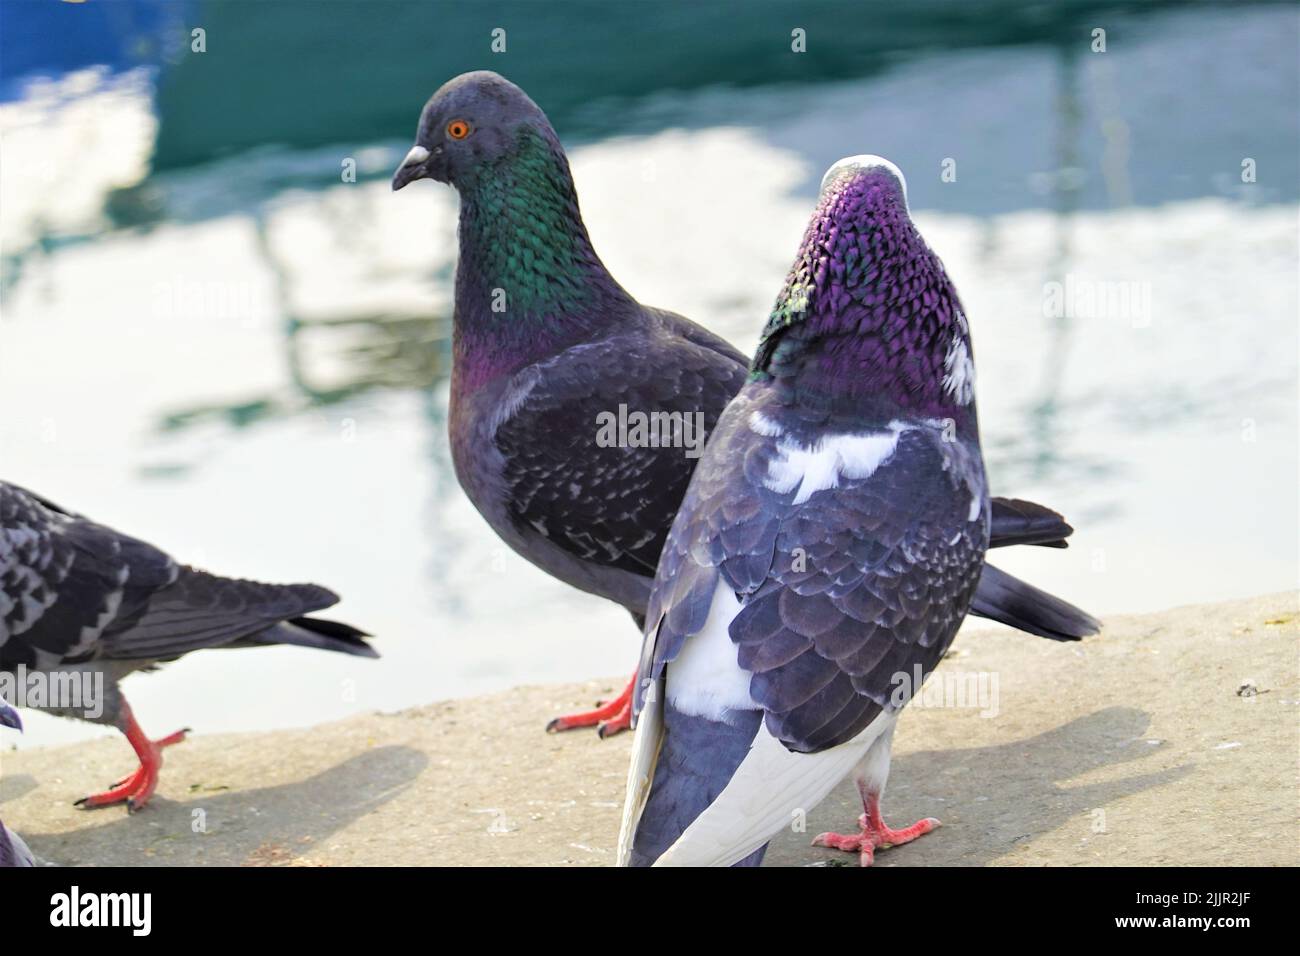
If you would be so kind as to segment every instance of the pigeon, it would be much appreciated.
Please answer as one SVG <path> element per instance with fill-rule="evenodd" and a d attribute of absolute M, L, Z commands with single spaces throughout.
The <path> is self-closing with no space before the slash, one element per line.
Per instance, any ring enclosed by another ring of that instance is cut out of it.
<path fill-rule="evenodd" d="M 864 803 L 857 833 L 819 835 L 813 843 L 854 853 L 869 866 L 878 847 L 902 845 L 940 826 L 932 817 L 898 830 L 885 825 L 880 808 L 897 714 L 943 657 L 984 582 L 982 571 L 993 519 L 977 425 L 973 358 L 967 318 L 945 270 L 911 221 L 903 172 L 880 156 L 843 158 L 826 172 L 814 215 L 760 340 L 748 381 L 720 418 L 669 534 L 650 600 L 635 705 L 638 714 L 619 847 L 623 865 L 758 865 L 772 836 L 818 804 L 844 777 L 853 776 Z"/>
<path fill-rule="evenodd" d="M 624 606 L 641 630 L 660 553 L 697 461 L 690 448 L 653 443 L 601 442 L 597 422 L 623 409 L 681 423 L 680 438 L 695 438 L 695 452 L 748 377 L 748 359 L 724 339 L 676 313 L 641 305 L 612 278 L 595 252 L 582 219 L 566 155 L 546 115 L 520 88 L 492 71 L 459 75 L 436 91 L 421 113 L 415 142 L 391 180 L 394 191 L 423 178 L 452 185 L 460 194 L 458 267 L 456 273 L 449 431 L 455 473 L 467 496 L 497 534 L 517 553 L 561 581 Z M 999 574 L 997 591 L 973 606 L 974 612 L 1043 636 L 1070 641 L 1096 631 L 1097 622 L 1085 613 L 1008 575 Z M 994 542 L 1063 546 L 1072 529 L 1056 512 L 1030 502 L 994 500 Z M 601 737 L 629 726 L 632 682 L 619 696 L 597 709 L 551 720 L 550 731 L 597 725 Z"/>
<path fill-rule="evenodd" d="M 35 862 L 32 853 L 24 841 L 0 820 L 0 868 L 34 866 Z M 22 724 L 18 712 L 0 699 L 0 725 L 21 731 Z"/>
<path fill-rule="evenodd" d="M 118 685 L 121 678 L 200 649 L 290 644 L 374 658 L 379 655 L 365 640 L 369 635 L 347 624 L 305 616 L 338 603 L 337 594 L 313 584 L 274 585 L 221 577 L 180 564 L 152 545 L 86 519 L 16 485 L 0 482 L 0 689 L 31 686 L 63 691 L 59 699 L 15 701 L 53 713 L 115 726 L 128 738 L 140 761 L 138 770 L 106 791 L 77 801 L 85 809 L 126 802 L 130 811 L 145 807 L 156 788 L 163 749 L 184 739 L 187 729 L 153 741 L 145 735 Z"/>

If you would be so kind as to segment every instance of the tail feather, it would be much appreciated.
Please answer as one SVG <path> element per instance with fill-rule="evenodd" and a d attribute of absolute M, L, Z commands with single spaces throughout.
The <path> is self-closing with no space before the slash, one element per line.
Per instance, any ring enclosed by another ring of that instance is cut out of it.
<path fill-rule="evenodd" d="M 663 741 L 664 723 L 662 697 L 665 682 L 661 676 L 644 700 L 644 707 L 635 721 L 634 737 L 625 793 L 625 803 L 621 819 L 616 862 L 616 866 L 625 867 L 633 865 L 634 842 L 652 787 Z M 643 668 L 637 675 L 647 672 Z"/>
<path fill-rule="evenodd" d="M 654 763 L 647 777 L 637 772 L 636 781 L 645 780 L 638 792 L 629 786 L 629 803 L 634 792 L 645 798 L 624 817 L 631 825 L 623 842 L 629 849 L 628 866 L 650 866 L 658 860 L 723 791 L 747 755 L 762 722 L 761 711 L 732 712 L 726 722 L 678 712 L 669 700 L 663 706 L 663 726 Z M 762 858 L 762 846 L 743 864 L 756 866 Z M 649 722 L 644 711 L 638 732 Z M 634 768 L 639 766 L 634 753 Z"/>
<path fill-rule="evenodd" d="M 999 547 L 1020 544 L 1059 548 L 1069 547 L 1066 540 L 1075 530 L 1059 513 L 1036 503 L 1020 499 L 994 498 L 992 502 L 992 515 L 990 547 Z"/>
<path fill-rule="evenodd" d="M 339 597 L 327 588 L 309 584 L 278 585 L 223 577 L 183 566 L 175 571 L 175 579 L 158 589 L 151 584 L 143 594 L 137 594 L 128 613 L 121 614 L 106 627 L 101 640 L 102 656 L 124 660 L 171 660 L 198 649 L 266 643 L 297 643 L 316 641 L 308 646 L 321 646 L 317 638 L 305 638 L 301 641 L 260 638 L 291 620 L 306 620 L 305 615 L 334 605 Z M 349 643 L 347 636 L 341 636 L 342 643 Z"/>
<path fill-rule="evenodd" d="M 1083 610 L 986 563 L 969 612 L 1048 639 L 1063 641 L 1073 641 L 1099 632 L 1101 623 Z"/>
<path fill-rule="evenodd" d="M 364 639 L 371 635 L 347 624 L 327 619 L 308 617 L 300 617 L 283 622 L 229 646 L 293 645 L 343 653 L 361 657 L 378 658 L 380 654 Z"/>

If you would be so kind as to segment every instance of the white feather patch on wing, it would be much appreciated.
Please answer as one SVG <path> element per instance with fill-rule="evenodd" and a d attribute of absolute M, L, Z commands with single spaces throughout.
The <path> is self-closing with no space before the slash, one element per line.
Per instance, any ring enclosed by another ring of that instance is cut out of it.
<path fill-rule="evenodd" d="M 686 640 L 679 654 L 670 664 L 671 674 L 667 694 L 676 709 L 683 713 L 722 721 L 726 710 L 753 710 L 757 707 L 750 694 L 751 674 L 740 667 L 738 661 L 738 647 L 729 635 L 729 626 L 742 607 L 733 590 L 720 576 L 705 623 L 701 630 Z"/>
<path fill-rule="evenodd" d="M 616 866 L 629 867 L 636 832 L 650 792 L 663 738 L 663 680 L 646 687 L 643 708 L 636 723 L 617 850 Z"/>
<path fill-rule="evenodd" d="M 780 495 L 799 488 L 792 504 L 803 504 L 816 492 L 838 486 L 841 476 L 851 480 L 868 478 L 892 456 L 897 447 L 899 435 L 913 426 L 900 421 L 892 421 L 885 431 L 857 434 L 832 434 L 824 436 L 813 446 L 805 447 L 790 439 L 782 439 L 778 445 L 779 455 L 770 462 L 764 485 Z"/>
<path fill-rule="evenodd" d="M 762 725 L 746 758 L 721 793 L 656 862 L 655 866 L 729 866 L 752 854 L 792 821 L 796 812 L 808 812 L 815 808 L 840 781 L 854 772 L 879 736 L 892 731 L 897 715 L 882 713 L 856 737 L 845 743 L 814 754 L 791 752 Z"/>
<path fill-rule="evenodd" d="M 759 411 L 754 411 L 751 415 L 749 421 L 750 429 L 755 433 L 767 437 L 780 437 L 785 431 L 779 423 L 769 418 Z"/>

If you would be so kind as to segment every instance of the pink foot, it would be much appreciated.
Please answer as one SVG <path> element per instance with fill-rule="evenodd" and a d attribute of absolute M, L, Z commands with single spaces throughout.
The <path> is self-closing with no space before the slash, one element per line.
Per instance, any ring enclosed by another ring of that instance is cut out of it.
<path fill-rule="evenodd" d="M 598 735 L 602 738 L 606 738 L 630 727 L 632 693 L 635 687 L 636 674 L 617 697 L 591 711 L 557 717 L 549 722 L 546 729 L 549 732 L 559 732 L 581 727 L 598 725 Z"/>
<path fill-rule="evenodd" d="M 874 853 L 877 848 L 898 846 L 909 842 L 939 827 L 941 822 L 934 818 L 925 818 L 903 829 L 895 830 L 885 824 L 879 810 L 879 796 L 870 794 L 866 811 L 859 818 L 860 833 L 852 834 L 823 833 L 814 838 L 811 845 L 858 853 L 860 865 L 864 867 L 871 866 L 874 861 Z"/>
<path fill-rule="evenodd" d="M 123 712 L 126 722 L 125 734 L 140 760 L 140 767 L 129 776 L 112 784 L 107 791 L 90 795 L 77 801 L 75 805 L 90 809 L 126 802 L 129 810 L 133 812 L 142 808 L 147 804 L 156 789 L 159 773 L 163 763 L 162 749 L 185 740 L 188 729 L 182 730 L 155 741 L 150 740 L 136 722 L 128 704 L 123 702 Z"/>

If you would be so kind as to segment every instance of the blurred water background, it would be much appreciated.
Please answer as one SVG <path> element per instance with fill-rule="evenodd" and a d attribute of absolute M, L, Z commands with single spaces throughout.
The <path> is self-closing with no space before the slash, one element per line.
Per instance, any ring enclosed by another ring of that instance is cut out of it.
<path fill-rule="evenodd" d="M 375 663 L 288 649 L 202 653 L 126 684 L 138 715 L 158 735 L 186 723 L 203 732 L 293 725 L 532 683 L 623 673 L 632 666 L 638 638 L 624 611 L 566 588 L 505 550 L 468 504 L 451 475 L 445 426 L 456 199 L 448 188 L 425 182 L 394 196 L 387 185 L 429 93 L 459 71 L 490 67 L 518 82 L 548 111 L 569 151 L 588 227 L 609 268 L 640 300 L 686 313 L 750 350 L 796 248 L 823 169 L 843 154 L 879 152 L 903 167 L 919 224 L 954 276 L 974 328 L 984 446 L 997 493 L 1034 498 L 1062 510 L 1078 527 L 1069 551 L 999 552 L 998 563 L 1103 615 L 1276 591 L 1297 586 L 1297 336 L 1300 181 L 1298 13 L 1292 4 L 947 0 L 666 5 L 657 3 L 5 2 L 0 7 L 0 401 L 0 475 L 217 572 L 274 580 L 318 580 L 345 595 L 335 614 L 374 632 L 385 658 Z M 104 731 L 33 716 L 26 746 Z M 793 28 L 806 29 L 807 53 L 791 52 Z M 489 52 L 496 27 L 506 29 L 506 53 Z M 192 29 L 203 28 L 206 52 L 192 51 Z"/>

